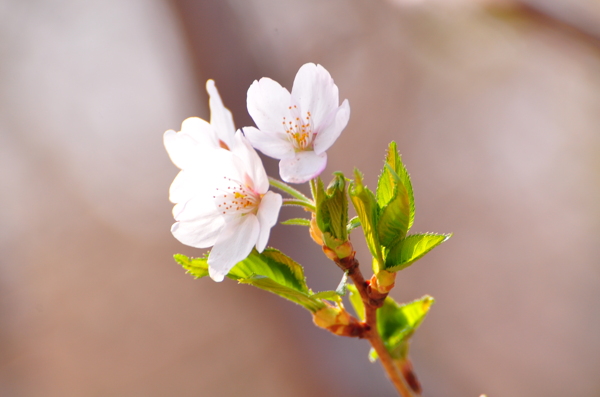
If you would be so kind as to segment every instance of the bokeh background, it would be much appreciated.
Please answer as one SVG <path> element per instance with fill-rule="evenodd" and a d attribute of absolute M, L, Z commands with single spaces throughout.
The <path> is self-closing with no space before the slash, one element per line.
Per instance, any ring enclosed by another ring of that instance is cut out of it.
<path fill-rule="evenodd" d="M 600 396 L 600 207 L 600 4 L 593 0 L 486 1 L 448 0 L 102 0 L 0 0 L 0 396 L 56 396 L 394 396 L 380 366 L 367 362 L 367 342 L 336 337 L 313 326 L 306 311 L 273 295 L 228 281 L 192 280 L 172 259 L 173 252 L 199 256 L 199 251 L 180 245 L 168 232 L 172 221 L 167 190 L 177 172 L 162 147 L 162 134 L 190 116 L 209 117 L 204 82 L 213 77 L 238 126 L 252 124 L 245 108 L 246 89 L 253 80 L 267 75 L 290 89 L 296 70 L 306 61 L 324 64 L 353 108 L 349 125 L 331 151 L 325 176 L 338 169 L 350 175 L 354 165 L 365 173 L 367 184 L 374 187 L 388 141 L 396 140 L 413 179 L 417 209 L 414 231 L 454 232 L 454 237 L 401 275 L 392 296 L 405 302 L 429 293 L 438 300 L 414 340 L 411 353 L 426 396 Z M 270 242 L 305 265 L 309 284 L 316 290 L 335 288 L 342 274 L 319 253 L 302 228 L 277 226 Z M 354 237 L 363 264 L 370 262 L 358 233 Z M 271 175 L 276 175 L 276 161 L 265 159 Z M 282 218 L 296 215 L 284 208 Z"/>

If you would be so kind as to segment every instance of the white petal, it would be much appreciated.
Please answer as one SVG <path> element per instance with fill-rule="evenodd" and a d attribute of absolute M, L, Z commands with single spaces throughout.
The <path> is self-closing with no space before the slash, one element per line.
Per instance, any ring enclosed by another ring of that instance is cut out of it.
<path fill-rule="evenodd" d="M 182 203 L 200 195 L 214 194 L 212 192 L 217 185 L 220 179 L 218 173 L 214 170 L 226 171 L 228 167 L 221 160 L 211 162 L 207 161 L 205 167 L 198 168 L 194 167 L 181 170 L 175 178 L 170 187 L 169 192 L 169 200 L 173 203 Z"/>
<path fill-rule="evenodd" d="M 254 147 L 266 155 L 273 158 L 278 159 L 290 158 L 294 156 L 294 148 L 291 142 L 287 140 L 287 136 L 283 133 L 267 133 L 259 130 L 253 127 L 244 127 L 243 131 L 246 137 Z"/>
<path fill-rule="evenodd" d="M 230 147 L 234 144 L 233 140 L 235 131 L 234 123 L 232 113 L 224 106 L 220 96 L 213 80 L 208 80 L 206 84 L 206 89 L 209 95 L 209 105 L 211 113 L 211 118 L 210 122 L 217 134 L 218 138 Z"/>
<path fill-rule="evenodd" d="M 202 160 L 203 156 L 198 156 L 198 152 L 218 147 L 218 141 L 216 138 L 216 134 L 210 124 L 204 120 L 197 118 L 189 118 L 183 121 L 181 131 L 177 133 L 172 130 L 166 131 L 163 138 L 165 147 L 173 163 L 181 169 L 190 167 Z"/>
<path fill-rule="evenodd" d="M 305 151 L 301 152 L 298 152 L 294 158 L 281 160 L 279 164 L 280 174 L 281 178 L 286 182 L 295 183 L 302 183 L 314 178 L 320 174 L 325 168 L 327 161 L 327 155 L 325 152 L 318 155 L 313 151 Z"/>
<path fill-rule="evenodd" d="M 268 78 L 262 78 L 258 81 L 254 81 L 248 90 L 247 95 L 247 105 L 248 111 L 258 128 L 264 133 L 274 133 L 279 131 L 283 131 L 282 125 L 283 117 L 289 115 L 289 107 L 291 103 L 290 93 L 278 83 Z"/>
<path fill-rule="evenodd" d="M 314 140 L 313 145 L 314 151 L 319 154 L 324 152 L 330 148 L 340 135 L 342 131 L 347 125 L 350 115 L 350 109 L 348 100 L 344 100 L 341 106 L 333 114 L 328 125 L 323 125 Z"/>
<path fill-rule="evenodd" d="M 262 252 L 266 246 L 269 238 L 271 228 L 276 224 L 282 203 L 282 195 L 269 191 L 262 198 L 257 214 L 260 226 L 260 230 L 256 247 L 258 252 Z"/>
<path fill-rule="evenodd" d="M 300 68 L 295 78 L 291 94 L 293 99 L 298 103 L 303 114 L 310 110 L 314 128 L 319 131 L 321 123 L 339 106 L 339 96 L 338 89 L 328 71 L 320 65 L 316 65 L 312 63 L 307 63 Z"/>
<path fill-rule="evenodd" d="M 219 214 L 216 204 L 215 195 L 216 191 L 212 189 L 207 189 L 200 194 L 187 201 L 178 203 L 173 210 L 173 215 L 176 221 L 195 221 L 201 218 L 207 217 L 213 220 L 214 214 Z"/>
<path fill-rule="evenodd" d="M 198 248 L 206 248 L 214 245 L 221 230 L 224 224 L 223 218 L 217 212 L 213 212 L 203 217 L 200 217 L 193 221 L 177 222 L 172 225 L 171 231 L 175 238 L 184 244 Z"/>
<path fill-rule="evenodd" d="M 260 194 L 264 194 L 269 189 L 269 181 L 261 159 L 248 141 L 244 136 L 240 130 L 238 130 L 235 135 L 235 142 L 232 151 L 233 154 L 242 160 L 244 170 L 252 180 L 253 184 L 253 189 Z"/>
<path fill-rule="evenodd" d="M 204 187 L 200 184 L 194 183 L 194 180 L 190 176 L 191 172 L 186 172 L 182 170 L 178 174 L 175 178 L 170 187 L 169 192 L 169 200 L 173 203 L 180 203 L 185 202 L 189 200 L 201 192 Z"/>
<path fill-rule="evenodd" d="M 208 261 L 209 267 L 209 275 L 215 281 L 221 281 L 238 262 L 244 259 L 249 255 L 257 241 L 259 233 L 259 223 L 257 217 L 251 214 L 249 214 L 227 222 L 221 231 L 209 255 Z"/>

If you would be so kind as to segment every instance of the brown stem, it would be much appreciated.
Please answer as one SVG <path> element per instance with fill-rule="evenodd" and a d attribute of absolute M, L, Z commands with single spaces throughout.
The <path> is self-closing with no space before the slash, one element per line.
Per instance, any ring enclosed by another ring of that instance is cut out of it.
<path fill-rule="evenodd" d="M 350 257 L 335 260 L 336 264 L 345 271 L 352 280 L 356 287 L 362 299 L 365 309 L 365 333 L 361 336 L 370 342 L 377 354 L 389 378 L 401 397 L 413 397 L 414 395 L 407 385 L 401 373 L 387 350 L 379 333 L 377 327 L 377 309 L 382 306 L 387 294 L 382 294 L 370 288 L 370 283 L 365 280 L 360 270 L 358 262 L 352 254 Z"/>

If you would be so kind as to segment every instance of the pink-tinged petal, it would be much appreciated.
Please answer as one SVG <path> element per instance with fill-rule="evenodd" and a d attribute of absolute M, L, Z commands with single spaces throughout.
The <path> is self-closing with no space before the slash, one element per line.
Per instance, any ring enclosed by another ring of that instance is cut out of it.
<path fill-rule="evenodd" d="M 249 214 L 248 215 L 237 217 L 228 221 L 221 231 L 209 255 L 208 261 L 209 267 L 209 275 L 215 281 L 220 282 L 236 264 L 246 258 L 250 253 L 258 238 L 259 232 L 259 223 L 256 216 Z"/>
<path fill-rule="evenodd" d="M 208 80 L 206 84 L 206 89 L 209 95 L 209 104 L 211 115 L 210 123 L 213 127 L 217 134 L 218 138 L 231 148 L 235 132 L 235 128 L 232 113 L 224 106 L 220 96 L 213 80 Z"/>
<path fill-rule="evenodd" d="M 315 138 L 313 142 L 313 146 L 315 153 L 320 154 L 324 152 L 330 148 L 340 135 L 343 130 L 347 125 L 350 115 L 350 107 L 347 99 L 341 105 L 333 114 L 328 125 L 324 125 Z"/>
<path fill-rule="evenodd" d="M 276 224 L 282 203 L 282 195 L 269 191 L 262 198 L 257 214 L 258 219 L 260 226 L 260 230 L 257 242 L 256 243 L 256 248 L 258 252 L 262 252 L 266 246 L 269 238 L 271 228 Z"/>
<path fill-rule="evenodd" d="M 339 96 L 338 89 L 328 71 L 320 65 L 316 65 L 313 63 L 307 63 L 300 68 L 295 78 L 291 94 L 293 99 L 299 104 L 303 117 L 306 112 L 310 112 L 313 124 L 313 129 L 320 130 L 320 125 L 339 105 Z"/>
<path fill-rule="evenodd" d="M 172 225 L 171 231 L 174 237 L 182 243 L 186 245 L 198 248 L 207 248 L 214 245 L 224 225 L 224 219 L 216 212 L 212 212 L 203 217 L 199 217 L 193 221 L 177 222 Z"/>
<path fill-rule="evenodd" d="M 263 194 L 269 189 L 269 183 L 267 175 L 263 165 L 262 161 L 248 140 L 244 136 L 240 130 L 235 133 L 234 145 L 231 151 L 236 156 L 242 161 L 243 170 L 251 179 L 253 183 L 252 188 L 258 193 Z"/>
<path fill-rule="evenodd" d="M 301 152 L 298 152 L 294 158 L 281 160 L 279 164 L 280 174 L 283 181 L 291 183 L 303 183 L 318 176 L 325 168 L 327 161 L 327 155 L 325 152 L 318 155 L 313 151 L 305 151 Z"/>
<path fill-rule="evenodd" d="M 247 95 L 247 105 L 248 111 L 258 128 L 265 134 L 271 134 L 279 131 L 283 131 L 282 122 L 283 124 L 283 118 L 289 114 L 290 98 L 290 93 L 278 83 L 268 78 L 262 78 L 258 81 L 254 81 L 248 90 Z"/>
<path fill-rule="evenodd" d="M 254 127 L 244 127 L 243 130 L 245 136 L 249 140 L 253 147 L 257 149 L 267 156 L 278 159 L 290 158 L 294 156 L 294 148 L 292 144 L 284 133 L 266 133 L 257 129 Z"/>

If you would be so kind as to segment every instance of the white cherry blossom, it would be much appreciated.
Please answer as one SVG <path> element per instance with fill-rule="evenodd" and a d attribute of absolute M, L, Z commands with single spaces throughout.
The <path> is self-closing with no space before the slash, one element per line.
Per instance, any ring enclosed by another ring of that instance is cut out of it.
<path fill-rule="evenodd" d="M 180 133 L 170 130 L 164 133 L 164 144 L 173 163 L 181 169 L 170 187 L 170 201 L 174 203 L 173 214 L 176 221 L 170 230 L 181 243 L 199 248 L 213 247 L 208 258 L 210 278 L 221 282 L 235 264 L 247 257 L 254 247 L 261 253 L 267 245 L 271 227 L 275 225 L 282 203 L 282 196 L 269 190 L 269 181 L 259 156 L 240 131 L 234 133 L 232 115 L 223 105 L 211 80 L 206 86 L 210 94 L 211 124 L 197 117 L 184 120 Z"/>
<path fill-rule="evenodd" d="M 320 65 L 308 63 L 300 68 L 295 78 L 291 93 L 276 82 L 268 78 L 263 78 L 253 83 L 247 92 L 247 104 L 248 110 L 257 127 L 244 127 L 244 133 L 253 146 L 268 156 L 279 159 L 280 176 L 285 182 L 298 183 L 305 182 L 319 175 L 327 165 L 327 151 L 339 136 L 348 123 L 350 112 L 349 102 L 345 100 L 340 106 L 338 89 L 328 71 Z"/>

